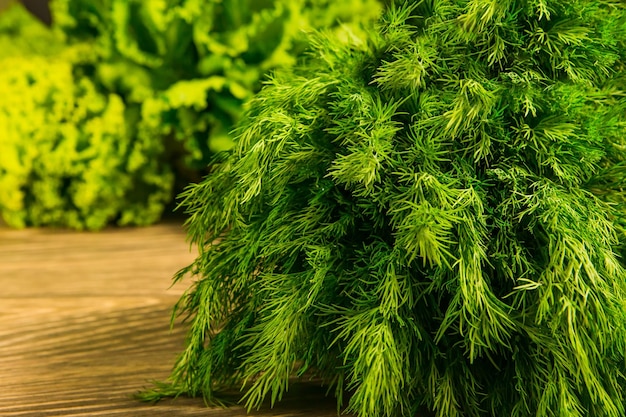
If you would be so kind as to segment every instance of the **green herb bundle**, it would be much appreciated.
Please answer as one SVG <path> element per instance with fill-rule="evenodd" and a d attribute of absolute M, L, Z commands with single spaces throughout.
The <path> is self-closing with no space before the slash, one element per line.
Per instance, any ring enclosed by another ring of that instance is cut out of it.
<path fill-rule="evenodd" d="M 223 154 L 207 179 L 186 189 L 182 204 L 189 214 L 188 233 L 200 252 L 195 262 L 175 275 L 178 281 L 190 273 L 197 278 L 174 310 L 190 324 L 186 345 L 175 366 L 170 383 L 143 395 L 147 399 L 179 394 L 200 395 L 213 402 L 219 390 L 240 385 L 249 408 L 280 400 L 294 376 L 313 375 L 335 389 L 340 405 L 346 392 L 350 393 L 347 410 L 363 417 L 411 416 L 423 407 L 442 417 L 478 416 L 547 417 L 621 417 L 625 416 L 626 276 L 621 256 L 624 242 L 624 125 L 626 113 L 622 73 L 626 10 L 622 2 L 607 0 L 423 0 L 389 8 L 377 29 L 344 42 L 331 34 L 314 36 L 312 59 L 290 71 L 279 71 L 249 106 L 238 133 L 235 152 Z"/>

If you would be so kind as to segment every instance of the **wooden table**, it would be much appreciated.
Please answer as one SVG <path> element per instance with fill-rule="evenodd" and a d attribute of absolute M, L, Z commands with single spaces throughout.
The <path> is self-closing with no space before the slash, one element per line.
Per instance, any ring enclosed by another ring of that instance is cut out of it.
<path fill-rule="evenodd" d="M 12 230 L 0 225 L 0 416 L 246 416 L 245 410 L 239 406 L 226 409 L 206 408 L 201 399 L 178 398 L 151 405 L 138 402 L 131 397 L 134 393 L 150 385 L 149 380 L 165 380 L 184 341 L 184 331 L 180 326 L 169 332 L 169 319 L 172 307 L 189 282 L 170 288 L 172 274 L 193 260 L 180 223 L 165 223 L 154 227 L 111 229 L 96 233 L 38 229 Z M 281 404 L 252 412 L 252 416 L 338 416 L 334 399 L 325 397 L 323 388 L 295 385 Z"/>

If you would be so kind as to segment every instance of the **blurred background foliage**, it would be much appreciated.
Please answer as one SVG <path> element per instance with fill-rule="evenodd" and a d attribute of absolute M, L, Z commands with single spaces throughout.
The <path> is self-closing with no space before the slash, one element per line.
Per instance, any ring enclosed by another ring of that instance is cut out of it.
<path fill-rule="evenodd" d="M 326 0 L 158 0 L 148 2 L 133 0 L 54 0 L 50 2 L 51 27 L 47 27 L 18 3 L 0 3 L 0 91 L 4 92 L 0 105 L 0 215 L 13 227 L 50 225 L 96 230 L 109 224 L 144 225 L 157 221 L 165 210 L 173 209 L 173 196 L 190 182 L 199 180 L 207 171 L 213 153 L 232 147 L 231 132 L 242 114 L 244 103 L 260 89 L 264 78 L 276 68 L 290 66 L 307 56 L 305 33 L 326 27 L 348 40 L 379 16 L 382 6 L 377 0 L 352 0 L 341 2 Z"/>

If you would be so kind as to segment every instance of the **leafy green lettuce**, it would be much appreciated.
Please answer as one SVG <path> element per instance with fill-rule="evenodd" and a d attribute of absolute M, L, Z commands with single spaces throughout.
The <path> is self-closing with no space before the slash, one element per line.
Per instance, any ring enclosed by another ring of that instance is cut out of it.
<path fill-rule="evenodd" d="M 347 38 L 377 16 L 382 6 L 374 0 L 351 0 L 338 6 L 329 1 L 290 1 L 200 0 L 178 1 L 54 0 L 51 4 L 54 25 L 49 30 L 16 4 L 0 15 L 0 163 L 0 213 L 11 226 L 53 225 L 98 229 L 110 223 L 147 225 L 159 219 L 165 207 L 171 203 L 173 191 L 204 174 L 213 151 L 231 148 L 230 133 L 240 117 L 243 105 L 261 86 L 264 76 L 275 68 L 293 65 L 307 47 L 303 33 L 321 27 L 330 27 Z"/>
<path fill-rule="evenodd" d="M 264 76 L 273 69 L 293 65 L 306 47 L 305 32 L 324 27 L 332 27 L 348 36 L 351 30 L 359 30 L 359 24 L 374 20 L 380 14 L 381 6 L 377 0 L 352 0 L 338 3 L 327 0 L 277 0 L 273 1 L 245 0 L 163 0 L 159 1 L 119 0 L 89 1 L 75 0 L 57 0 L 54 4 L 54 15 L 70 41 L 95 41 L 101 58 L 93 64 L 94 77 L 104 89 L 120 94 L 129 105 L 141 108 L 137 135 L 144 137 L 168 137 L 181 141 L 185 160 L 182 165 L 197 168 L 206 166 L 213 151 L 228 149 L 233 145 L 229 134 L 242 113 L 242 104 L 260 88 Z M 346 27 L 339 22 L 358 23 Z"/>
<path fill-rule="evenodd" d="M 13 56 L 0 59 L 0 89 L 4 92 L 0 103 L 0 212 L 9 225 L 16 227 L 31 225 L 54 225 L 78 228 L 98 229 L 113 221 L 121 224 L 148 224 L 157 220 L 171 192 L 172 174 L 159 160 L 163 154 L 158 142 L 146 143 L 132 135 L 133 126 L 129 126 L 124 102 L 119 95 L 100 93 L 90 79 L 73 73 L 69 50 L 67 54 L 52 57 L 40 56 Z"/>

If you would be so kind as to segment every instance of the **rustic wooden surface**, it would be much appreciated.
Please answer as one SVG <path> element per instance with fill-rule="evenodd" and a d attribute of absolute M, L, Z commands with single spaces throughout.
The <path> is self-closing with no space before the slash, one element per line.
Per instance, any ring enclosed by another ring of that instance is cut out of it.
<path fill-rule="evenodd" d="M 241 406 L 226 409 L 206 408 L 201 399 L 178 398 L 153 405 L 141 403 L 132 398 L 133 394 L 149 385 L 149 381 L 165 379 L 183 343 L 183 328 L 169 332 L 170 310 L 188 282 L 170 288 L 172 274 L 193 259 L 180 223 L 167 223 L 147 228 L 111 229 L 96 233 L 49 230 L 12 230 L 0 224 L 0 416 L 242 416 L 248 415 Z M 251 416 L 337 416 L 335 401 L 324 396 L 324 390 L 312 385 L 295 385 L 281 404 L 252 412 Z"/>

